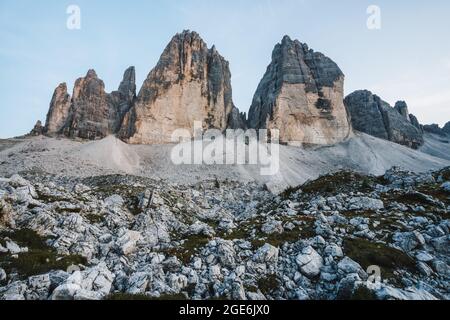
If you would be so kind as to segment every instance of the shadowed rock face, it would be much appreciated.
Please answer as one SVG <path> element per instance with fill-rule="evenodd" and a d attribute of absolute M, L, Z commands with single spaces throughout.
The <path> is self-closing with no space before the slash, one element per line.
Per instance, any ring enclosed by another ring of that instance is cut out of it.
<path fill-rule="evenodd" d="M 258 129 L 263 128 L 280 130 L 280 142 L 315 144 L 333 144 L 343 140 L 350 134 L 351 129 L 343 102 L 343 91 L 344 75 L 337 65 L 330 59 L 322 54 L 309 49 L 307 45 L 301 43 L 297 40 L 293 41 L 286 35 L 281 42 L 275 46 L 272 55 L 272 61 L 258 87 L 249 112 L 249 127 Z"/>
<path fill-rule="evenodd" d="M 397 101 L 394 107 L 397 111 L 399 113 L 408 121 L 411 122 L 409 114 L 408 107 L 405 101 Z"/>
<path fill-rule="evenodd" d="M 443 131 L 447 134 L 450 135 L 450 122 L 447 122 L 444 126 L 442 130 Z"/>
<path fill-rule="evenodd" d="M 241 112 L 235 107 L 234 107 L 231 112 L 229 116 L 228 123 L 228 128 L 231 129 L 247 129 L 247 126 L 246 113 Z"/>
<path fill-rule="evenodd" d="M 108 97 L 108 101 L 115 113 L 115 115 L 113 118 L 112 128 L 112 132 L 116 133 L 120 131 L 121 125 L 126 114 L 131 108 L 135 102 L 136 96 L 136 84 L 135 67 L 129 67 L 125 72 L 121 83 L 118 90 L 111 93 Z"/>
<path fill-rule="evenodd" d="M 69 137 L 75 138 L 92 139 L 99 139 L 118 132 L 125 114 L 129 111 L 134 102 L 136 93 L 135 74 L 134 67 L 130 67 L 125 71 L 123 79 L 118 90 L 109 94 L 105 92 L 105 86 L 103 81 L 99 78 L 94 70 L 89 70 L 86 76 L 77 80 L 74 87 L 72 100 L 67 93 L 67 88 L 65 84 L 60 85 L 55 91 L 47 118 L 46 127 L 47 133 L 51 134 L 62 133 Z"/>
<path fill-rule="evenodd" d="M 409 116 L 411 124 L 419 130 L 419 132 L 423 133 L 423 127 L 419 122 L 417 118 L 417 117 L 412 114 L 409 115 Z"/>
<path fill-rule="evenodd" d="M 59 133 L 64 126 L 67 120 L 71 103 L 71 98 L 67 91 L 67 87 L 66 83 L 62 83 L 55 89 L 50 105 L 46 120 L 45 132 L 50 134 Z"/>
<path fill-rule="evenodd" d="M 445 133 L 444 129 L 441 129 L 438 124 L 432 124 L 428 125 L 424 125 L 423 127 L 423 130 L 426 132 L 435 134 L 439 135 L 444 136 L 446 135 L 446 131 Z"/>
<path fill-rule="evenodd" d="M 360 90 L 353 93 L 346 97 L 344 102 L 350 116 L 352 124 L 354 129 L 382 139 L 389 140 L 415 149 L 424 143 L 420 126 L 416 117 L 409 115 L 406 103 L 402 102 L 398 102 L 394 108 L 377 96 L 366 90 Z"/>
<path fill-rule="evenodd" d="M 234 107 L 232 100 L 231 77 L 228 63 L 217 51 L 214 46 L 209 50 L 206 44 L 196 32 L 183 31 L 185 32 L 175 35 L 165 49 L 157 65 L 149 74 L 140 91 L 135 104 L 126 115 L 120 133 L 120 137 L 130 143 L 162 143 L 171 142 L 171 135 L 175 129 L 186 129 L 191 132 L 195 121 L 201 121 L 205 129 L 207 128 L 226 129 L 229 121 L 235 126 L 238 120 L 234 115 L 230 117 Z"/>
<path fill-rule="evenodd" d="M 345 98 L 344 102 L 351 118 L 352 125 L 354 129 L 382 139 L 389 140 L 389 135 L 381 112 L 380 111 L 380 105 L 387 104 L 377 96 L 366 90 L 356 91 Z"/>
<path fill-rule="evenodd" d="M 110 133 L 112 113 L 113 113 L 108 104 L 108 98 L 105 89 L 104 82 L 98 78 L 94 70 L 89 70 L 86 77 L 78 79 L 75 84 L 73 92 L 71 108 L 70 109 L 68 122 L 64 128 L 64 132 L 67 136 L 88 139 L 94 139 L 104 137 Z"/>

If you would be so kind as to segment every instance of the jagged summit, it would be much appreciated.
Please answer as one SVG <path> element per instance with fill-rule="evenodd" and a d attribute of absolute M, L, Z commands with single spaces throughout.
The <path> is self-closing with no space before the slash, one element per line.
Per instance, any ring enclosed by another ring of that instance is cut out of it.
<path fill-rule="evenodd" d="M 72 97 L 68 94 L 67 86 L 64 82 L 56 88 L 53 95 L 46 121 L 45 130 L 46 134 L 63 134 L 72 138 L 95 139 L 106 137 L 107 135 L 117 133 L 121 125 L 124 115 L 131 107 L 136 95 L 135 72 L 134 67 L 130 67 L 125 71 L 123 79 L 118 90 L 109 94 L 105 92 L 105 87 L 104 83 L 93 69 L 88 70 L 85 77 L 78 78 L 74 85 Z"/>
<path fill-rule="evenodd" d="M 346 107 L 351 118 L 352 124 L 354 129 L 374 136 L 383 139 L 392 141 L 416 149 L 424 143 L 422 129 L 416 117 L 409 113 L 407 104 L 403 101 L 398 101 L 393 108 L 378 96 L 367 90 L 358 90 L 347 96 L 344 101 Z"/>
<path fill-rule="evenodd" d="M 201 121 L 206 128 L 226 129 L 231 121 L 235 124 L 230 115 L 235 107 L 232 100 L 231 75 L 228 62 L 219 53 L 214 46 L 210 50 L 198 33 L 186 30 L 174 36 L 164 50 L 155 68 L 150 72 L 141 89 L 134 105 L 125 117 L 120 134 L 121 138 L 131 143 L 164 143 L 171 142 L 171 135 L 174 130 L 181 128 L 192 130 L 194 121 Z"/>
<path fill-rule="evenodd" d="M 414 115 L 410 114 L 406 102 L 398 101 L 393 108 L 369 91 L 358 91 L 346 98 L 347 110 L 344 104 L 343 89 L 345 75 L 334 61 L 320 52 L 316 52 L 305 44 L 286 35 L 274 47 L 271 61 L 254 95 L 248 115 L 239 111 L 233 103 L 229 62 L 220 54 L 215 45 L 210 48 L 196 31 L 184 30 L 171 38 L 155 67 L 150 71 L 137 95 L 136 72 L 133 66 L 126 69 L 117 90 L 110 93 L 105 93 L 105 85 L 93 68 L 76 81 L 71 96 L 65 83 L 61 83 L 54 91 L 44 127 L 33 130 L 34 134 L 44 133 L 50 135 L 63 134 L 70 138 L 99 139 L 114 134 L 126 142 L 138 144 L 172 143 L 172 133 L 179 128 L 192 131 L 195 121 L 201 122 L 204 129 L 213 128 L 223 131 L 228 128 L 279 129 L 281 143 L 312 145 L 329 145 L 345 141 L 352 133 L 352 125 L 356 130 L 415 148 L 422 146 L 424 130 L 445 135 L 450 133 L 450 123 L 442 129 L 435 126 L 422 126 Z"/>

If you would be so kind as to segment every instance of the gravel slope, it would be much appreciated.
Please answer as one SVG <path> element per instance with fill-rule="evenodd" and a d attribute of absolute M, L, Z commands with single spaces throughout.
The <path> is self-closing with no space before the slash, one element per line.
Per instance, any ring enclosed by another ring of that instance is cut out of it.
<path fill-rule="evenodd" d="M 438 169 L 450 165 L 450 146 L 433 136 L 427 135 L 425 147 L 418 151 L 364 134 L 358 133 L 345 142 L 328 147 L 306 148 L 287 146 L 280 146 L 280 172 L 274 176 L 261 176 L 259 167 L 255 165 L 174 165 L 170 160 L 170 155 L 173 145 L 128 145 L 112 137 L 92 142 L 83 142 L 64 139 L 37 137 L 0 143 L 0 175 L 7 176 L 25 170 L 35 169 L 58 175 L 84 177 L 117 173 L 123 173 L 165 180 L 172 183 L 190 184 L 199 181 L 212 179 L 242 181 L 255 181 L 266 184 L 274 191 L 280 191 L 289 185 L 296 186 L 326 173 L 344 169 L 350 169 L 364 173 L 380 175 L 393 166 L 398 166 L 404 169 L 419 172 Z"/>

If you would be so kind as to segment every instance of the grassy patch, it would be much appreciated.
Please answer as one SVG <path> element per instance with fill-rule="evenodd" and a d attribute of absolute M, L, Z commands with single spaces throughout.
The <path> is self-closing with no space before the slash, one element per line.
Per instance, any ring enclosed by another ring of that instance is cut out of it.
<path fill-rule="evenodd" d="M 170 255 L 175 256 L 181 261 L 186 264 L 190 262 L 192 256 L 200 250 L 200 248 L 204 247 L 211 239 L 203 235 L 194 235 L 187 238 L 183 244 L 179 247 L 173 248 L 166 251 L 166 253 Z"/>
<path fill-rule="evenodd" d="M 16 272 L 20 278 L 24 279 L 34 275 L 44 274 L 52 270 L 66 270 L 70 265 L 86 264 L 86 259 L 78 255 L 60 255 L 52 248 L 48 246 L 45 242 L 47 239 L 40 236 L 33 231 L 28 229 L 23 229 L 13 232 L 4 232 L 0 233 L 0 238 L 8 237 L 22 247 L 28 247 L 29 252 L 19 253 L 16 259 L 7 254 L 0 254 L 0 265 L 8 273 Z"/>
<path fill-rule="evenodd" d="M 370 265 L 376 265 L 380 267 L 382 279 L 388 279 L 394 282 L 398 282 L 400 280 L 393 272 L 397 270 L 407 270 L 411 272 L 416 272 L 415 261 L 403 252 L 394 248 L 389 247 L 383 244 L 373 242 L 361 239 L 345 239 L 343 245 L 345 254 L 355 261 L 359 263 L 365 271 Z"/>
<path fill-rule="evenodd" d="M 450 204 L 450 192 L 447 191 L 442 188 L 441 189 L 441 184 L 426 184 L 426 185 L 419 186 L 417 190 L 422 193 L 432 196 L 432 197 L 441 201 L 447 204 L 447 205 Z"/>
<path fill-rule="evenodd" d="M 301 187 L 289 187 L 283 191 L 280 195 L 280 197 L 284 200 L 286 200 L 290 198 L 294 193 L 301 189 Z"/>
<path fill-rule="evenodd" d="M 259 290 L 265 295 L 270 294 L 277 290 L 280 286 L 279 280 L 275 274 L 272 274 L 258 280 L 257 283 Z"/>
<path fill-rule="evenodd" d="M 85 217 L 91 224 L 102 223 L 104 221 L 104 217 L 100 215 L 90 213 L 90 214 L 85 215 Z"/>
<path fill-rule="evenodd" d="M 285 242 L 292 243 L 297 241 L 301 239 L 308 239 L 315 236 L 314 224 L 307 224 L 300 227 L 296 226 L 293 230 L 286 230 L 280 234 L 272 234 L 268 236 L 266 242 L 276 247 L 282 246 Z"/>
<path fill-rule="evenodd" d="M 369 176 L 365 176 L 354 172 L 346 171 L 341 171 L 336 173 L 322 176 L 315 180 L 305 183 L 301 188 L 303 192 L 308 193 L 333 193 L 355 189 L 366 192 L 371 191 L 374 184 L 378 182 L 376 178 Z"/>

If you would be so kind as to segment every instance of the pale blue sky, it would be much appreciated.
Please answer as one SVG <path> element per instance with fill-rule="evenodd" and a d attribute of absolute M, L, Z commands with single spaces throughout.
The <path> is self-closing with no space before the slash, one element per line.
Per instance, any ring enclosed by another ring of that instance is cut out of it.
<path fill-rule="evenodd" d="M 309 0 L 196 0 L 126 1 L 104 0 L 0 0 L 0 137 L 4 138 L 27 133 L 38 119 L 44 120 L 54 88 L 61 82 L 67 82 L 71 92 L 74 80 L 84 74 L 92 67 L 105 82 L 108 92 L 116 89 L 126 68 L 131 65 L 136 66 L 139 87 L 173 35 L 185 29 L 196 30 L 211 47 L 214 43 L 221 54 L 230 61 L 234 101 L 241 110 L 248 111 L 255 90 L 269 63 L 273 47 L 286 34 L 308 44 L 314 50 L 322 52 L 336 61 L 346 75 L 346 94 L 358 89 L 369 89 L 391 103 L 401 99 L 407 100 L 411 112 L 416 114 L 421 122 L 443 124 L 450 119 L 450 21 L 450 5 L 448 1 L 417 1 L 345 0 L 341 1 Z M 367 7 L 372 4 L 381 7 L 382 30 L 367 30 Z M 68 30 L 66 9 L 73 3 L 81 8 L 81 30 Z"/>

